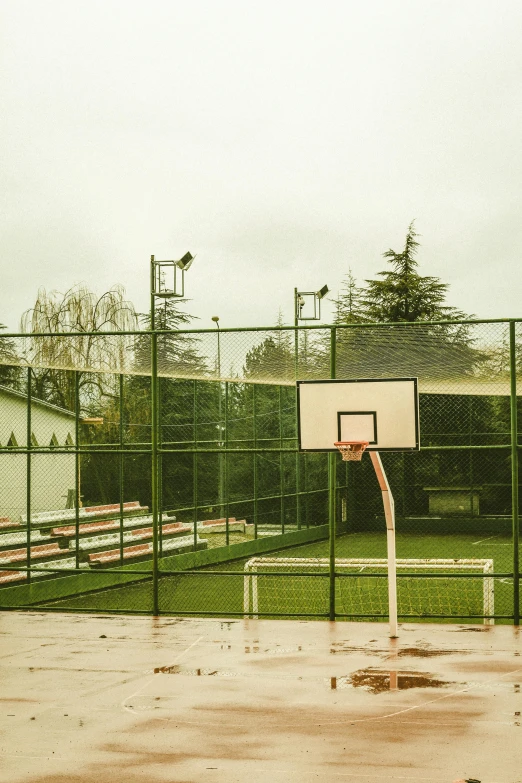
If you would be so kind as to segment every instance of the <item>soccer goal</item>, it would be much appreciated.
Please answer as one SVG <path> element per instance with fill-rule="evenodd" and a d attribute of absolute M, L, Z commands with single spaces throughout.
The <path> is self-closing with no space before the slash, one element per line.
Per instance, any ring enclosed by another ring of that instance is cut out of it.
<path fill-rule="evenodd" d="M 493 559 L 397 559 L 397 594 L 398 616 L 411 618 L 451 616 L 464 618 L 482 617 L 485 624 L 494 624 L 494 578 L 485 575 L 494 573 Z M 324 558 L 253 557 L 244 565 L 244 614 L 246 618 L 272 614 L 295 615 L 328 614 L 329 560 Z M 388 588 L 387 559 L 352 558 L 335 560 L 336 581 L 336 616 L 368 618 L 388 616 Z"/>

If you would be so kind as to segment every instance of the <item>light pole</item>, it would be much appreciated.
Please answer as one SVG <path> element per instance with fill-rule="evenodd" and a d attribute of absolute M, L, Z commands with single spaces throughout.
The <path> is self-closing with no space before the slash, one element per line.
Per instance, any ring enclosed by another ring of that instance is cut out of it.
<path fill-rule="evenodd" d="M 222 393 L 221 370 L 220 333 L 219 316 L 213 316 L 212 320 L 215 324 L 217 328 L 217 364 L 218 386 L 218 422 L 217 426 L 218 434 L 218 447 L 223 449 L 225 428 L 222 422 Z M 224 456 L 221 452 L 218 456 L 218 498 L 219 514 L 221 518 L 224 517 Z"/>
<path fill-rule="evenodd" d="M 321 316 L 321 300 L 326 296 L 329 291 L 328 286 L 324 285 L 322 288 L 315 292 L 299 291 L 298 288 L 294 288 L 294 324 L 295 328 L 294 335 L 295 367 L 295 378 L 298 379 L 299 371 L 299 331 L 297 327 L 299 326 L 299 321 L 314 320 L 320 320 Z M 296 462 L 295 466 L 296 480 L 296 518 L 298 530 L 301 526 L 301 464 L 299 451 L 296 451 Z M 313 309 L 313 315 L 303 315 L 303 310 L 307 301 L 312 297 Z M 307 334 L 305 329 L 304 334 L 304 342 L 305 372 L 306 370 L 306 348 Z M 296 396 L 296 428 L 297 426 L 297 394 Z M 306 461 L 305 463 L 305 491 L 306 489 Z"/>
<path fill-rule="evenodd" d="M 152 568 L 153 596 L 153 615 L 159 615 L 159 576 L 158 572 L 160 535 L 159 527 L 160 509 L 160 496 L 159 477 L 160 473 L 159 458 L 159 411 L 158 388 L 157 336 L 155 319 L 156 299 L 179 298 L 184 296 L 184 275 L 191 265 L 194 259 L 191 253 L 187 252 L 180 260 L 157 260 L 153 254 L 150 258 L 150 319 L 151 341 L 151 488 L 151 501 L 153 521 L 153 564 Z M 179 279 L 181 275 L 181 290 Z"/>

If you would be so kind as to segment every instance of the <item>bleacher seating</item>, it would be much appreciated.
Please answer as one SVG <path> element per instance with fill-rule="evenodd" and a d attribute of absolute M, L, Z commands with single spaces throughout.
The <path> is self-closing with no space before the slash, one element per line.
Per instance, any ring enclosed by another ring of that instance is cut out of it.
<path fill-rule="evenodd" d="M 32 561 L 53 556 L 57 556 L 69 554 L 67 550 L 60 549 L 58 543 L 53 542 L 41 545 L 33 546 L 30 549 L 31 562 Z M 22 563 L 27 561 L 28 548 L 23 548 L 8 550 L 4 550 L 0 552 L 0 564 L 7 564 Z"/>
<path fill-rule="evenodd" d="M 197 524 L 198 530 L 204 530 L 205 534 L 210 533 L 225 533 L 227 528 L 226 522 L 226 518 L 220 518 L 211 520 L 199 521 Z M 254 533 L 254 524 L 246 524 L 246 520 L 238 520 L 234 517 L 229 517 L 228 522 L 228 528 L 229 532 L 239 532 L 253 537 Z"/>
<path fill-rule="evenodd" d="M 76 519 L 76 508 L 69 508 L 31 514 L 31 525 L 43 528 L 50 528 L 60 522 L 70 522 Z M 109 518 L 120 512 L 120 503 L 86 507 L 81 507 L 78 511 L 78 516 L 82 521 Z M 123 502 L 123 510 L 126 516 L 137 514 L 141 514 L 148 511 L 148 507 L 140 505 L 139 501 Z M 23 514 L 21 517 L 22 523 L 27 524 L 27 515 Z"/>
<path fill-rule="evenodd" d="M 193 535 L 170 539 L 163 541 L 162 546 L 162 553 L 164 556 L 167 552 L 180 554 L 185 552 L 194 551 L 194 544 Z M 92 566 L 100 566 L 114 563 L 120 561 L 120 548 L 114 550 L 95 552 L 87 555 L 87 562 Z M 124 547 L 122 552 L 123 556 L 123 560 L 132 560 L 144 558 L 150 559 L 152 556 L 152 542 L 148 542 L 132 546 Z M 196 550 L 206 549 L 208 545 L 207 541 L 197 538 L 196 545 Z"/>
<path fill-rule="evenodd" d="M 27 544 L 27 530 L 20 531 L 4 533 L 0 533 L 0 555 L 2 550 L 9 547 L 15 546 L 18 544 Z M 49 536 L 44 534 L 37 530 L 31 530 L 31 543 L 40 542 L 49 542 Z"/>
<path fill-rule="evenodd" d="M 76 547 L 80 555 L 80 568 L 116 565 L 122 557 L 125 562 L 152 558 L 153 516 L 143 514 L 149 510 L 137 501 L 123 503 L 124 517 L 120 518 L 121 507 L 119 503 L 81 508 L 78 515 L 81 521 L 77 530 L 75 509 L 64 509 L 31 514 L 31 564 L 37 563 L 37 568 L 31 568 L 31 579 L 51 577 L 56 570 L 75 569 L 77 564 Z M 25 526 L 15 525 L 4 517 L 9 532 L 0 533 L 0 585 L 15 584 L 27 580 L 27 572 L 9 570 L 8 565 L 23 565 L 27 563 L 27 516 L 21 516 Z M 174 521 L 176 517 L 166 514 L 162 529 L 161 551 L 163 555 L 170 553 L 175 554 L 194 550 L 193 526 Z M 196 550 L 207 548 L 209 542 L 196 536 Z"/>
<path fill-rule="evenodd" d="M 23 581 L 27 579 L 27 573 L 24 571 L 0 571 L 0 584 L 6 584 L 14 582 Z"/>
<path fill-rule="evenodd" d="M 78 530 L 80 536 L 86 536 L 91 534 L 102 533 L 113 530 L 120 530 L 120 519 L 116 518 L 94 522 L 80 523 Z M 76 525 L 70 525 L 68 526 L 51 528 L 50 535 L 60 539 L 73 539 L 76 535 Z M 150 523 L 154 520 L 151 514 L 146 516 L 132 517 L 123 517 L 123 524 L 124 529 L 141 526 L 144 524 Z"/>
<path fill-rule="evenodd" d="M 115 544 L 120 544 L 120 532 L 81 538 L 78 541 L 78 547 L 80 551 L 85 551 L 99 549 Z M 121 537 L 124 543 L 152 540 L 153 534 L 153 527 L 135 529 L 133 530 L 124 530 Z M 162 536 L 164 539 L 186 534 L 191 532 L 191 528 L 178 522 L 162 525 Z M 69 540 L 69 549 L 76 549 L 76 539 Z"/>

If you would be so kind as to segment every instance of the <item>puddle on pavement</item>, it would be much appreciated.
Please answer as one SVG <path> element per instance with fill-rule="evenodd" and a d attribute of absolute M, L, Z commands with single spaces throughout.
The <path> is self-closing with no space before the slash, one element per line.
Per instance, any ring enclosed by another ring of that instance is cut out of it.
<path fill-rule="evenodd" d="M 228 677 L 236 677 L 240 675 L 236 672 L 225 670 L 217 670 L 213 668 L 207 668 L 189 669 L 183 668 L 179 665 L 174 665 L 170 666 L 158 667 L 154 669 L 154 674 L 177 674 L 187 676 L 205 676 Z"/>
<path fill-rule="evenodd" d="M 454 683 L 437 679 L 428 673 L 394 672 L 367 669 L 357 671 L 346 677 L 336 678 L 336 688 L 349 687 L 357 688 L 362 687 L 371 693 L 376 694 L 392 690 L 405 690 L 415 688 L 438 688 L 445 687 Z"/>
<path fill-rule="evenodd" d="M 451 650 L 436 649 L 428 647 L 410 647 L 400 649 L 396 652 L 397 657 L 432 657 L 457 654 L 455 650 Z M 469 653 L 469 651 L 458 650 L 458 654 L 460 655 Z"/>
<path fill-rule="evenodd" d="M 453 655 L 457 651 L 432 648 L 427 646 L 401 648 L 393 652 L 390 656 L 390 651 L 382 648 L 374 648 L 366 646 L 342 646 L 338 643 L 331 646 L 330 651 L 331 655 L 339 654 L 362 653 L 366 655 L 373 655 L 385 658 L 396 657 L 432 657 L 448 655 Z M 458 654 L 467 654 L 469 651 L 458 650 Z"/>
<path fill-rule="evenodd" d="M 358 670 L 350 675 L 338 677 L 333 676 L 326 679 L 314 677 L 289 674 L 272 673 L 269 679 L 296 680 L 322 680 L 330 690 L 342 690 L 350 688 L 364 688 L 373 695 L 387 691 L 404 690 L 415 688 L 440 688 L 454 684 L 450 681 L 444 681 L 436 678 L 429 673 L 419 672 L 415 673 L 404 671 L 385 671 L 368 668 L 370 669 Z M 176 664 L 169 666 L 158 667 L 153 670 L 155 674 L 179 675 L 193 677 L 242 678 L 257 678 L 258 674 L 221 669 L 209 668 L 202 668 L 192 669 Z"/>
<path fill-rule="evenodd" d="M 301 645 L 290 647 L 281 647 L 277 646 L 274 648 L 261 648 L 258 646 L 248 646 L 248 645 L 244 647 L 244 651 L 246 654 L 253 653 L 260 653 L 273 655 L 282 654 L 289 654 L 303 651 Z"/>

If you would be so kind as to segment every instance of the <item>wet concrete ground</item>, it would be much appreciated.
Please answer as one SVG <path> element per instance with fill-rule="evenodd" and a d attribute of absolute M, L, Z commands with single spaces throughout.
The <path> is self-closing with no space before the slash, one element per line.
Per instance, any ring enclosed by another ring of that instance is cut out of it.
<path fill-rule="evenodd" d="M 483 783 L 522 783 L 522 631 L 506 626 L 403 625 L 398 640 L 389 641 L 385 624 L 281 621 L 229 621 L 165 618 L 6 613 L 0 615 L 0 780 L 12 783 L 156 783 L 305 783 L 309 781 L 360 783 L 382 783 L 386 781 L 449 783 L 472 778 Z"/>

